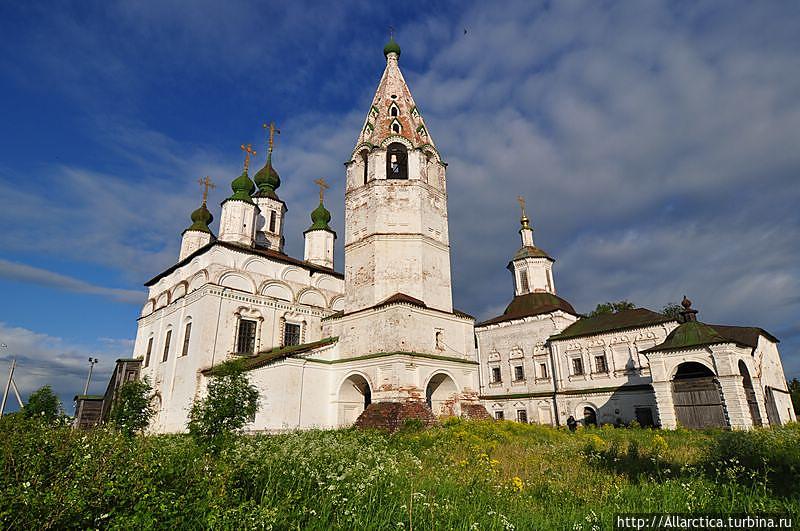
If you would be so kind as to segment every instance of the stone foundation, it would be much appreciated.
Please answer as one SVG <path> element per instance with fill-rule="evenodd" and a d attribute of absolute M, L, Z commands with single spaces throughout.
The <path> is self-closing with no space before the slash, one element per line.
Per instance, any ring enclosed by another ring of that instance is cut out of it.
<path fill-rule="evenodd" d="M 403 427 L 406 420 L 420 420 L 425 427 L 436 425 L 437 420 L 426 404 L 420 401 L 409 401 L 407 402 L 383 402 L 370 404 L 359 416 L 355 423 L 357 428 L 372 428 L 384 430 L 392 433 Z"/>

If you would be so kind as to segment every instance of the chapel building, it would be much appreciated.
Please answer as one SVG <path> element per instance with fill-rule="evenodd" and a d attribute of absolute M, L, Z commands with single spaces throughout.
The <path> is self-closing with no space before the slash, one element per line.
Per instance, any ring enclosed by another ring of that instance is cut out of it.
<path fill-rule="evenodd" d="M 557 294 L 552 258 L 534 244 L 533 230 L 523 208 L 520 233 L 522 245 L 508 265 L 514 280 L 514 296 L 504 314 L 476 325 L 472 316 L 453 308 L 447 206 L 447 169 L 399 68 L 400 48 L 393 39 L 384 48 L 386 66 L 345 169 L 344 274 L 335 269 L 333 248 L 337 236 L 324 203 L 324 181 L 307 231 L 303 259 L 284 253 L 286 204 L 279 198 L 280 177 L 272 162 L 274 125 L 270 129 L 265 165 L 250 178 L 251 147 L 246 145 L 244 171 L 231 182 L 231 195 L 221 203 L 219 235 L 213 235 L 206 195 L 183 234 L 178 262 L 146 283 L 150 294 L 139 319 L 133 358 L 141 360 L 140 374 L 154 385 L 156 413 L 150 428 L 153 432 L 185 432 L 190 405 L 205 394 L 209 380 L 223 361 L 241 358 L 260 394 L 259 409 L 247 428 L 257 432 L 353 425 L 395 427 L 410 417 L 432 422 L 439 416 L 491 417 L 563 426 L 570 415 L 589 424 L 632 421 L 671 428 L 677 425 L 743 427 L 794 421 L 776 339 L 763 329 L 709 325 L 697 321 L 689 303 L 679 321 L 642 308 L 586 319 Z"/>

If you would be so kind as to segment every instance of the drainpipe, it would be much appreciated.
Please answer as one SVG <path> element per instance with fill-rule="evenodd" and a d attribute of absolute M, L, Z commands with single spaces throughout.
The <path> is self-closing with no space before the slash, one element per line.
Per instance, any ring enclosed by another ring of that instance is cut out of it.
<path fill-rule="evenodd" d="M 556 369 L 557 365 L 555 362 L 555 347 L 551 344 L 548 343 L 550 354 L 551 371 L 553 384 L 553 404 L 556 426 L 561 426 L 560 419 L 560 414 L 557 401 L 558 391 L 558 375 Z"/>

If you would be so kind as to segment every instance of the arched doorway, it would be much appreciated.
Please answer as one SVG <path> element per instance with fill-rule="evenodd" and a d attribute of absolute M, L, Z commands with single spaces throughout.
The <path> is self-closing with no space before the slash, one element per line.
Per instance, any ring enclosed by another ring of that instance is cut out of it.
<path fill-rule="evenodd" d="M 361 374 L 353 374 L 344 380 L 339 391 L 339 411 L 338 418 L 340 427 L 353 424 L 358 417 L 371 402 L 371 390 L 368 381 Z"/>
<path fill-rule="evenodd" d="M 740 374 L 743 379 L 743 384 L 752 421 L 754 426 L 762 426 L 762 420 L 757 401 L 755 392 L 749 372 L 744 361 L 740 360 L 738 364 Z"/>
<path fill-rule="evenodd" d="M 455 409 L 455 400 L 458 394 L 458 389 L 455 383 L 451 377 L 444 373 L 436 373 L 429 381 L 426 387 L 426 402 L 435 416 L 450 415 L 456 414 Z"/>
<path fill-rule="evenodd" d="M 593 426 L 597 427 L 597 415 L 595 409 L 591 407 L 587 406 L 583 408 L 583 422 L 585 427 Z"/>
<path fill-rule="evenodd" d="M 713 371 L 701 363 L 693 362 L 687 362 L 680 364 L 672 382 L 672 389 L 676 418 L 679 424 L 684 427 L 697 429 L 728 426 L 719 384 Z"/>

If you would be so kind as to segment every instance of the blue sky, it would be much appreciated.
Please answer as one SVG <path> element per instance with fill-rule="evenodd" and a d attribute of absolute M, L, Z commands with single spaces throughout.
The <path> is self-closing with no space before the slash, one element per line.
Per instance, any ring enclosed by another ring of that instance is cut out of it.
<path fill-rule="evenodd" d="M 513 293 L 506 263 L 518 246 L 516 195 L 526 196 L 539 245 L 555 257 L 556 288 L 582 312 L 602 301 L 625 298 L 655 310 L 688 294 L 705 322 L 762 326 L 780 338 L 787 376 L 800 376 L 800 58 L 800 4 L 793 2 L 348 2 L 319 4 L 164 0 L 157 2 L 5 2 L 0 5 L 0 139 L 0 341 L 21 360 L 16 379 L 23 396 L 50 382 L 71 410 L 71 396 L 82 390 L 90 354 L 100 358 L 92 391 L 101 393 L 116 357 L 129 357 L 144 293 L 142 283 L 174 262 L 189 213 L 199 204 L 198 176 L 209 175 L 219 184 L 210 201 L 214 215 L 241 167 L 240 143 L 253 143 L 263 157 L 262 121 L 275 120 L 281 129 L 274 159 L 284 182 L 279 192 L 289 207 L 286 236 L 288 253 L 302 257 L 302 237 L 317 195 L 312 180 L 324 175 L 333 183 L 327 199 L 335 229 L 342 232 L 343 170 L 385 63 L 381 50 L 391 24 L 402 47 L 401 68 L 447 162 L 454 298 L 457 307 L 483 318 L 501 313 Z"/>

